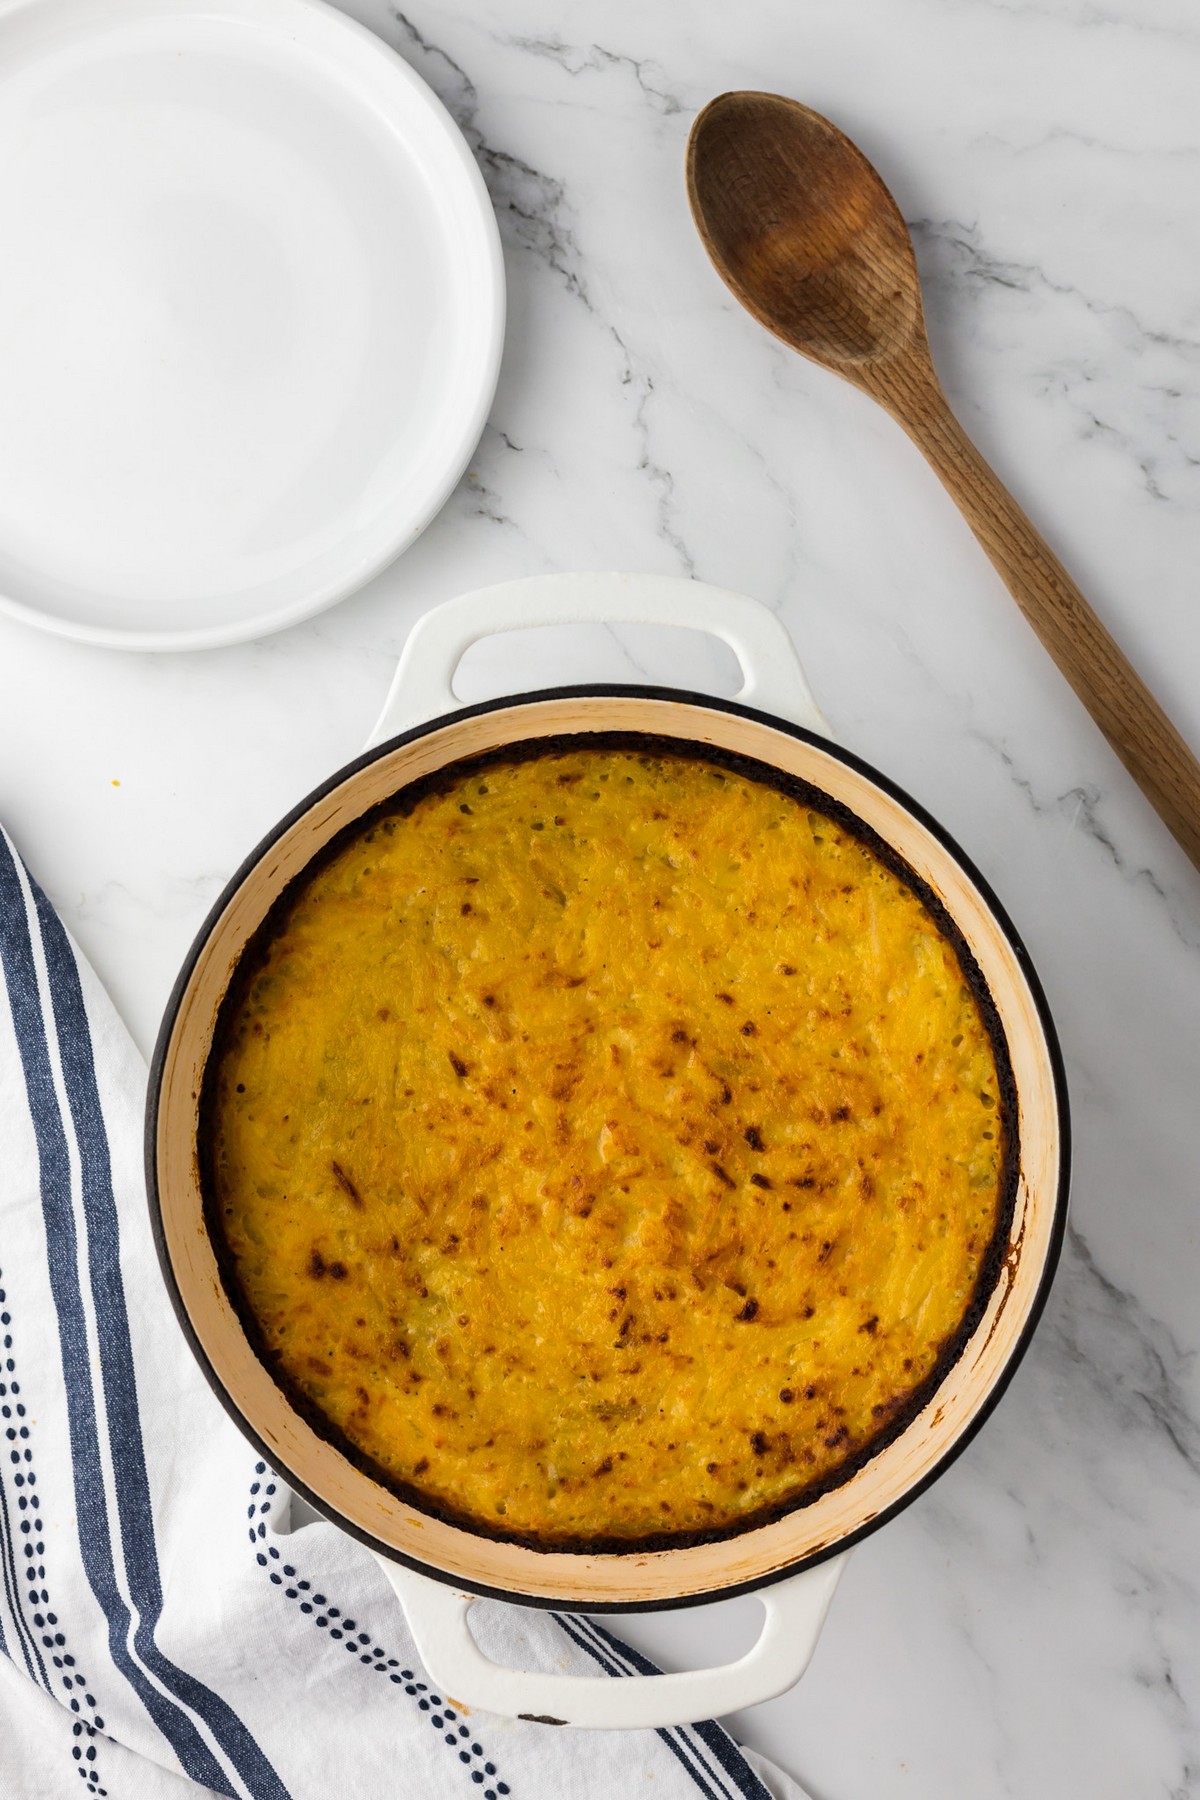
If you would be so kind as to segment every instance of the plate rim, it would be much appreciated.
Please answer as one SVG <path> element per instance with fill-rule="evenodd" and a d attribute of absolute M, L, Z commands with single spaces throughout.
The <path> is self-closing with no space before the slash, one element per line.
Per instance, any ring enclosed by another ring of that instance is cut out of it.
<path fill-rule="evenodd" d="M 19 599 L 0 586 L 0 615 L 56 637 L 110 649 L 157 652 L 214 649 L 255 641 L 310 619 L 352 595 L 412 546 L 438 515 L 465 472 L 482 436 L 498 384 L 505 336 L 506 294 L 504 261 L 497 217 L 481 171 L 459 124 L 429 83 L 382 37 L 329 0 L 166 0 L 93 0 L 85 16 L 89 35 L 140 13 L 203 17 L 230 24 L 248 18 L 286 38 L 289 24 L 314 16 L 358 46 L 440 128 L 447 151 L 464 175 L 474 203 L 469 229 L 478 236 L 487 286 L 472 296 L 472 311 L 480 323 L 482 373 L 472 404 L 455 436 L 455 451 L 444 459 L 440 475 L 415 511 L 407 508 L 388 529 L 384 547 L 344 565 L 340 571 L 281 606 L 209 625 L 144 628 L 81 621 Z M 38 0 L 44 10 L 85 15 L 77 0 Z M 361 89 L 361 81 L 344 61 L 332 66 Z M 26 10 L 18 4 L 10 18 Z M 466 209 L 456 217 L 466 224 Z"/>

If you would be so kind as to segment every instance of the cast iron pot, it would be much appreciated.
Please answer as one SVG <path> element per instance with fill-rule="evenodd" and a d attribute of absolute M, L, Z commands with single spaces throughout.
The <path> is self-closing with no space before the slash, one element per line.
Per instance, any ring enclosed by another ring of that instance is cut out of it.
<path fill-rule="evenodd" d="M 677 578 L 574 574 L 514 582 L 455 599 L 419 620 L 408 639 L 386 707 L 365 752 L 296 807 L 247 859 L 216 904 L 192 948 L 169 1005 L 153 1062 L 147 1130 L 148 1185 L 162 1268 L 183 1328 L 212 1386 L 236 1422 L 295 1490 L 375 1553 L 404 1604 L 421 1657 L 439 1687 L 471 1707 L 587 1727 L 665 1726 L 736 1710 L 784 1691 L 806 1668 L 847 1550 L 913 1500 L 957 1455 L 995 1404 L 1026 1348 L 1049 1287 L 1064 1227 L 1068 1168 L 1067 1102 L 1060 1056 L 1044 997 L 1025 950 L 985 882 L 944 830 L 887 779 L 832 743 L 784 629 L 754 601 Z M 410 782 L 465 757 L 556 734 L 614 730 L 663 735 L 748 756 L 804 779 L 850 808 L 902 856 L 946 906 L 977 960 L 1005 1031 L 1015 1079 L 1020 1159 L 1011 1234 L 996 1285 L 968 1342 L 920 1414 L 845 1483 L 783 1517 L 722 1541 L 647 1552 L 556 1553 L 495 1540 L 418 1510 L 379 1485 L 312 1429 L 255 1355 L 226 1292 L 206 1226 L 197 1155 L 198 1100 L 220 1003 L 243 950 L 279 894 L 336 833 Z M 758 1589 L 767 1615 L 761 1636 L 746 1657 L 718 1669 L 614 1679 L 508 1671 L 484 1657 L 466 1620 L 477 1596 L 578 1611 L 653 1609 L 703 1602 Z M 463 708 L 450 683 L 468 645 L 498 631 L 582 621 L 669 624 L 709 631 L 733 648 L 746 680 L 730 702 L 677 690 L 624 686 L 563 687 Z"/>

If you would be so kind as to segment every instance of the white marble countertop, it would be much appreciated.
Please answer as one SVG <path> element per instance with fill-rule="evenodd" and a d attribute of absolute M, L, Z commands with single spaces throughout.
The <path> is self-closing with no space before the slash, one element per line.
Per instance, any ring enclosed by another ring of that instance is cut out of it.
<path fill-rule="evenodd" d="M 1035 956 L 1063 1037 L 1075 1113 L 1075 1179 L 1070 1239 L 1046 1319 L 1003 1406 L 948 1476 L 854 1556 L 811 1670 L 796 1691 L 736 1721 L 736 1730 L 828 1800 L 1119 1799 L 1200 1795 L 1200 1209 L 1195 1150 L 1200 1071 L 1200 880 L 1143 801 L 1038 645 L 918 454 L 869 402 L 775 344 L 738 309 L 706 265 L 684 205 L 681 156 L 692 114 L 713 93 L 736 85 L 787 91 L 835 117 L 879 164 L 914 226 L 936 359 L 965 424 L 1046 533 L 1193 745 L 1200 746 L 1200 106 L 1200 18 L 1188 0 L 762 0 L 679 8 L 616 0 L 415 0 L 404 16 L 377 0 L 352 3 L 433 84 L 467 131 L 495 198 L 507 251 L 511 322 L 500 392 L 470 474 L 418 546 L 356 597 L 309 624 L 247 648 L 165 658 L 86 649 L 0 621 L 0 814 L 148 1050 L 176 967 L 214 895 L 262 831 L 363 742 L 411 621 L 440 598 L 513 575 L 571 567 L 689 573 L 763 598 L 789 625 L 834 729 L 942 819 L 996 887 Z M 656 635 L 581 631 L 535 642 L 492 641 L 462 673 L 464 698 L 561 679 L 648 677 L 731 687 L 721 659 Z M 637 1639 L 679 1660 L 750 1635 L 755 1605 L 635 1625 Z"/>

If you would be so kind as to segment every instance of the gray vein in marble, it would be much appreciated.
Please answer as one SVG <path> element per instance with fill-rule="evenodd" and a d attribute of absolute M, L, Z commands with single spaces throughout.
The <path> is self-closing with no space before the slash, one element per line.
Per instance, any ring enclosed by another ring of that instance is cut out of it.
<path fill-rule="evenodd" d="M 1061 125 L 1055 125 L 1034 137 L 1021 140 L 990 129 L 976 137 L 972 141 L 978 147 L 995 148 L 1009 155 L 1023 157 L 1064 144 L 1118 156 L 1200 158 L 1200 144 L 1178 144 L 1117 142 Z"/>
<path fill-rule="evenodd" d="M 492 460 L 503 460 L 503 453 L 524 454 L 524 449 L 513 442 L 504 431 L 489 422 L 486 426 L 468 474 L 461 483 L 452 505 L 464 505 L 469 515 L 518 532 L 520 527 L 504 507 L 499 489 L 490 478 Z M 497 457 L 497 445 L 502 447 Z"/>
<path fill-rule="evenodd" d="M 1200 1423 L 1188 1404 L 1186 1381 L 1197 1359 L 1179 1345 L 1166 1325 L 1149 1315 L 1137 1297 L 1102 1270 L 1080 1228 L 1072 1220 L 1067 1227 L 1067 1244 L 1090 1290 L 1083 1306 L 1065 1305 L 1055 1314 L 1054 1335 L 1071 1360 L 1102 1388 L 1107 1404 L 1118 1414 L 1122 1425 L 1139 1419 L 1168 1441 L 1192 1473 L 1200 1476 Z M 1116 1327 L 1113 1335 L 1103 1334 L 1110 1353 L 1106 1358 L 1092 1341 L 1087 1327 L 1096 1321 Z"/>
<path fill-rule="evenodd" d="M 471 516 L 510 530 L 519 531 L 519 527 L 510 515 L 503 509 L 498 491 L 487 483 L 476 473 L 472 472 L 460 486 L 459 495 L 465 502 L 467 512 Z"/>
<path fill-rule="evenodd" d="M 177 875 L 162 883 L 153 901 L 145 894 L 133 892 L 123 881 L 112 879 L 89 891 L 79 891 L 72 907 L 65 896 L 55 888 L 47 888 L 47 896 L 56 909 L 71 913 L 75 919 L 107 928 L 112 926 L 112 913 L 119 915 L 130 904 L 141 905 L 157 917 L 186 918 L 195 913 L 198 920 L 210 908 L 229 880 L 229 871 L 221 872 L 200 872 L 188 875 Z"/>
<path fill-rule="evenodd" d="M 999 1739 L 993 1753 L 1007 1793 L 1028 1794 L 1019 1766 L 1010 1772 L 1008 1751 L 1019 1743 L 1009 1724 L 1008 1670 L 975 1599 L 987 1589 L 988 1544 L 979 1537 L 978 1512 L 956 1497 L 954 1484 L 975 1470 L 979 1495 L 1002 1489 L 1015 1510 L 1007 1528 L 1021 1527 L 1028 1553 L 1015 1568 L 1010 1535 L 999 1553 L 1007 1592 L 1059 1568 L 1058 1468 L 1061 1458 L 1084 1459 L 1105 1502 L 1105 1518 L 1113 1539 L 1108 1578 L 1126 1605 L 1128 1673 L 1155 1706 L 1177 1762 L 1161 1792 L 1179 1800 L 1195 1795 L 1200 1752 L 1194 1742 L 1195 1720 L 1183 1692 L 1183 1679 L 1162 1628 L 1181 1613 L 1179 1587 L 1188 1588 L 1187 1577 L 1135 1557 L 1145 1524 L 1144 1502 L 1159 1490 L 1166 1470 L 1150 1460 L 1153 1446 L 1181 1472 L 1184 1483 L 1171 1487 L 1184 1507 L 1193 1504 L 1200 1467 L 1200 1425 L 1186 1398 L 1186 1378 L 1196 1358 L 1182 1350 L 1169 1330 L 1100 1266 L 1081 1229 L 1071 1221 L 1052 1305 L 1030 1355 L 1030 1372 L 1040 1383 L 1051 1414 L 1038 1426 L 1017 1402 L 1001 1413 L 997 1430 L 986 1433 L 957 1476 L 922 1499 L 917 1517 L 940 1551 L 958 1550 L 957 1562 L 973 1567 L 969 1606 L 954 1586 L 944 1593 L 952 1611 L 955 1649 L 966 1649 L 981 1672 L 987 1695 L 986 1718 Z"/>
<path fill-rule="evenodd" d="M 626 639 L 622 627 L 607 623 L 603 628 L 616 647 L 621 656 L 629 665 L 632 672 L 642 681 L 657 686 L 660 678 L 639 659 Z"/>
<path fill-rule="evenodd" d="M 1080 830 L 1100 847 L 1129 885 L 1146 887 L 1162 904 L 1164 913 L 1176 938 L 1187 949 L 1200 949 L 1200 935 L 1192 917 L 1177 910 L 1167 889 L 1152 869 L 1144 865 L 1133 867 L 1099 817 L 1103 796 L 1100 789 L 1091 785 L 1078 784 L 1048 800 L 1037 793 L 1029 776 L 1021 771 L 1010 751 L 1000 742 L 986 735 L 975 726 L 969 726 L 969 735 L 995 755 L 1007 770 L 1014 787 L 1023 794 L 1034 814 L 1043 819 L 1066 818 L 1069 831 Z"/>
<path fill-rule="evenodd" d="M 1138 467 L 1145 490 L 1153 500 L 1165 502 L 1171 498 L 1160 484 L 1155 462 L 1148 454 L 1137 452 L 1123 432 L 1105 420 L 1092 408 L 1074 401 L 1065 376 L 1059 384 L 1064 397 L 1072 401 L 1085 420 L 1083 439 L 1111 438 L 1116 446 L 1128 454 Z M 1167 439 L 1180 449 L 1185 461 L 1194 465 L 1195 460 L 1182 450 L 1175 439 Z M 1092 379 L 1087 372 L 1080 370 L 1080 378 L 1086 384 Z"/>
<path fill-rule="evenodd" d="M 620 383 L 636 396 L 633 412 L 633 424 L 639 444 L 638 471 L 646 476 L 655 497 L 660 535 L 674 550 L 682 572 L 689 577 L 695 577 L 696 566 L 676 523 L 675 480 L 669 468 L 654 457 L 648 412 L 656 389 L 650 372 L 639 369 L 624 337 L 613 323 L 608 328 L 622 359 Z"/>
<path fill-rule="evenodd" d="M 1021 1448 L 1016 1485 L 999 1478 L 1024 1528 L 1032 1569 L 1046 1560 L 1036 1532 L 1055 1530 L 1056 1468 L 1066 1444 L 1074 1441 L 1076 1454 L 1098 1462 L 1093 1474 L 1112 1513 L 1114 1575 L 1130 1614 L 1129 1667 L 1133 1678 L 1156 1703 L 1179 1757 L 1178 1782 L 1167 1791 L 1180 1799 L 1195 1794 L 1199 1751 L 1185 1741 L 1196 1728 L 1161 1625 L 1180 1611 L 1171 1584 L 1187 1586 L 1187 1576 L 1135 1558 L 1145 1520 L 1141 1495 L 1149 1499 L 1166 1472 L 1147 1460 L 1151 1443 L 1182 1472 L 1183 1485 L 1174 1489 L 1184 1507 L 1193 1504 L 1200 1470 L 1200 1421 L 1188 1403 L 1186 1383 L 1197 1358 L 1182 1349 L 1169 1329 L 1100 1266 L 1082 1230 L 1071 1221 L 1053 1302 L 1030 1355 L 1031 1371 L 1048 1381 L 1052 1421 L 1031 1436 L 1029 1414 L 1020 1422 L 1015 1407 L 1001 1417 L 1011 1425 L 980 1440 L 981 1481 L 994 1490 L 998 1468 L 1013 1469 L 1014 1431 Z M 940 1550 L 952 1544 L 978 1560 L 981 1550 L 971 1512 L 956 1501 L 952 1488 L 942 1488 L 921 1501 L 921 1518 Z M 1005 1691 L 1000 1671 L 989 1662 L 971 1612 L 955 1597 L 955 1630 L 989 1676 L 988 1691 L 995 1710 Z M 993 1709 L 991 1719 L 1002 1730 L 1003 1716 Z M 1105 1417 L 1100 1429 L 1092 1408 Z"/>
<path fill-rule="evenodd" d="M 1027 17 L 1090 31 L 1101 29 L 1124 29 L 1140 34 L 1177 39 L 1185 43 L 1194 43 L 1197 34 L 1177 24 L 1150 20 L 1144 17 L 1134 20 L 1121 12 L 1101 7 L 1088 0 L 1081 6 L 1072 6 L 1072 0 L 1066 0 L 1066 6 L 1038 4 L 1033 0 L 975 0 L 981 8 L 1014 17 Z"/>
<path fill-rule="evenodd" d="M 403 35 L 404 46 L 421 61 L 423 75 L 455 119 L 478 160 L 502 226 L 507 223 L 518 246 L 534 254 L 560 276 L 569 290 L 593 310 L 584 290 L 578 249 L 571 229 L 562 220 L 565 195 L 564 182 L 537 169 L 524 160 L 490 143 L 478 125 L 479 93 L 473 79 L 444 49 L 430 41 L 407 14 L 395 7 L 392 14 Z"/>
<path fill-rule="evenodd" d="M 571 77 L 587 72 L 604 73 L 613 70 L 629 72 L 640 90 L 657 110 L 666 116 L 684 110 L 684 102 L 666 86 L 666 74 L 659 63 L 608 50 L 595 42 L 586 47 L 568 45 L 559 38 L 505 37 L 505 45 L 554 62 Z"/>
<path fill-rule="evenodd" d="M 1160 1603 L 1148 1612 L 1147 1634 L 1158 1658 L 1157 1668 L 1135 1669 L 1134 1679 L 1150 1693 L 1156 1695 L 1172 1722 L 1180 1756 L 1180 1780 L 1169 1791 L 1168 1800 L 1193 1800 L 1200 1788 L 1200 1744 L 1196 1739 L 1197 1720 L 1177 1677 L 1173 1658 L 1161 1640 L 1160 1615 L 1165 1598 L 1162 1578 L 1156 1573 L 1143 1572 L 1148 1596 Z"/>
<path fill-rule="evenodd" d="M 654 494 L 661 536 L 674 549 L 682 572 L 695 575 L 695 563 L 675 523 L 675 489 L 673 473 L 654 455 L 648 410 L 655 391 L 652 375 L 639 365 L 626 338 L 613 323 L 604 320 L 589 296 L 576 235 L 566 216 L 567 202 L 564 182 L 488 142 L 477 122 L 478 90 L 468 74 L 449 54 L 424 36 L 409 16 L 395 8 L 392 13 L 410 48 L 420 54 L 427 75 L 466 136 L 480 164 L 499 217 L 508 221 L 518 244 L 547 265 L 609 335 L 620 357 L 619 384 L 633 396 L 632 423 L 639 447 L 637 466 Z M 630 64 L 647 93 L 643 75 L 648 66 L 595 49 L 607 65 Z M 677 101 L 663 110 L 679 110 Z M 548 55 L 553 45 L 542 46 Z M 493 510 L 483 516 L 498 517 Z"/>
<path fill-rule="evenodd" d="M 1028 294 L 1039 290 L 1079 302 L 1089 313 L 1125 323 L 1134 336 L 1145 343 L 1168 348 L 1189 359 L 1200 361 L 1200 340 L 1146 324 L 1127 305 L 1091 297 L 1071 283 L 1055 281 L 1038 265 L 995 255 L 983 246 L 979 225 L 955 219 L 918 218 L 908 221 L 926 283 L 935 287 L 974 282 L 982 286 L 997 286 Z"/>
<path fill-rule="evenodd" d="M 1195 1723 L 1189 1706 L 1176 1678 L 1172 1660 L 1160 1642 L 1153 1615 L 1147 1620 L 1148 1635 L 1159 1657 L 1158 1665 L 1153 1668 L 1135 1667 L 1133 1673 L 1135 1681 L 1148 1692 L 1158 1697 L 1171 1718 L 1180 1743 L 1181 1766 L 1179 1782 L 1169 1790 L 1169 1800 L 1188 1800 L 1195 1795 L 1200 1778 L 1200 1764 L 1183 1743 L 1184 1734 L 1192 1731 Z"/>
<path fill-rule="evenodd" d="M 1110 440 L 1115 450 L 1136 468 L 1143 490 L 1157 503 L 1181 500 L 1200 507 L 1200 425 L 1194 419 L 1194 396 L 1178 382 L 1154 380 L 1103 387 L 1097 360 L 1067 353 L 1037 376 L 1037 393 L 1059 395 L 1078 416 L 1083 440 Z M 1038 265 L 996 255 L 984 246 L 978 225 L 957 220 L 917 218 L 910 222 L 930 314 L 953 314 L 958 297 L 1000 289 L 1025 296 L 1050 295 L 1081 307 L 1121 341 L 1124 355 L 1139 359 L 1161 350 L 1192 364 L 1200 360 L 1200 340 L 1146 322 L 1125 304 L 1091 297 L 1072 283 L 1054 280 Z M 1149 416 L 1133 424 L 1121 413 L 1133 393 L 1154 403 Z"/>
<path fill-rule="evenodd" d="M 960 1660 L 963 1652 L 971 1659 L 973 1679 L 988 1699 L 986 1721 L 993 1740 L 989 1748 L 989 1761 L 1003 1781 L 1006 1793 L 1015 1792 L 1006 1765 L 1014 1739 L 1004 1703 L 1007 1691 L 995 1659 L 987 1653 L 987 1619 L 981 1619 L 971 1591 L 955 1583 L 945 1586 L 947 1620 L 954 1634 L 956 1660 Z M 953 1541 L 962 1546 L 966 1568 L 979 1549 L 973 1535 L 953 1508 L 942 1500 L 935 1494 L 924 1502 L 925 1523 L 941 1549 Z"/>
<path fill-rule="evenodd" d="M 1128 1571 L 1127 1581 L 1114 1580 L 1115 1589 L 1136 1608 L 1146 1638 L 1140 1656 L 1130 1656 L 1130 1675 L 1139 1688 L 1158 1701 L 1161 1714 L 1170 1724 L 1172 1741 L 1178 1746 L 1179 1778 L 1167 1791 L 1168 1800 L 1191 1800 L 1200 1790 L 1200 1739 L 1197 1735 L 1197 1717 L 1184 1692 L 1173 1654 L 1163 1640 L 1163 1626 L 1178 1608 L 1177 1579 L 1156 1564 L 1144 1564 L 1127 1551 L 1115 1557 L 1115 1569 Z"/>

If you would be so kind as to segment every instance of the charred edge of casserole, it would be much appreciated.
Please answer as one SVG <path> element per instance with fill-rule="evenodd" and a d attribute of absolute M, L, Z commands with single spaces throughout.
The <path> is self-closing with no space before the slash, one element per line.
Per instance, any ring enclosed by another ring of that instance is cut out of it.
<path fill-rule="evenodd" d="M 219 1008 L 201 1088 L 197 1150 L 206 1229 L 214 1248 L 223 1287 L 250 1345 L 298 1416 L 363 1474 L 413 1509 L 478 1536 L 547 1553 L 640 1554 L 725 1541 L 775 1522 L 841 1486 L 904 1432 L 930 1400 L 962 1353 L 980 1321 L 1004 1263 L 1015 1205 L 1019 1166 L 1017 1089 L 1002 1023 L 982 972 L 961 931 L 935 892 L 871 826 L 823 790 L 774 766 L 723 748 L 656 734 L 612 730 L 563 734 L 520 742 L 457 761 L 405 786 L 337 832 L 285 887 L 245 946 Z M 450 791 L 478 772 L 581 750 L 614 751 L 705 764 L 772 788 L 832 821 L 866 847 L 920 902 L 951 949 L 980 1014 L 996 1066 L 1003 1145 L 996 1228 L 981 1262 L 972 1298 L 956 1331 L 946 1340 L 931 1371 L 881 1429 L 842 1462 L 787 1497 L 769 1503 L 725 1525 L 636 1535 L 535 1533 L 503 1529 L 452 1506 L 388 1472 L 346 1437 L 280 1366 L 242 1289 L 220 1219 L 211 1146 L 216 1074 L 231 1035 L 234 1020 L 270 947 L 307 886 L 347 845 L 384 818 L 409 817 L 423 799 Z"/>

